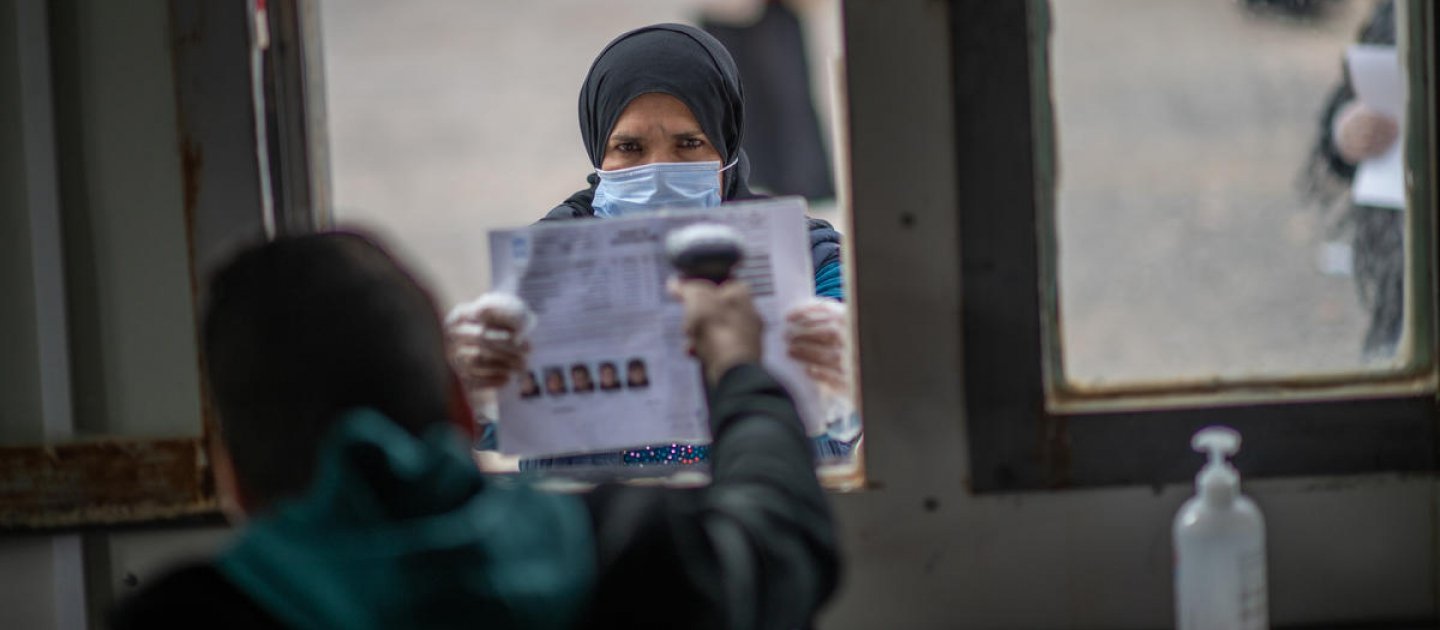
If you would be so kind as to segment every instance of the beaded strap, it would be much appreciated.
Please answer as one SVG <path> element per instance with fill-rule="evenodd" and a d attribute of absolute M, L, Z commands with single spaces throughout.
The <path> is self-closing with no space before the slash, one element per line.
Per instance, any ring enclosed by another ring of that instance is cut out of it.
<path fill-rule="evenodd" d="M 622 455 L 623 460 L 626 465 L 688 465 L 700 463 L 708 458 L 709 450 L 709 445 L 671 444 L 664 446 L 656 446 L 627 450 Z"/>

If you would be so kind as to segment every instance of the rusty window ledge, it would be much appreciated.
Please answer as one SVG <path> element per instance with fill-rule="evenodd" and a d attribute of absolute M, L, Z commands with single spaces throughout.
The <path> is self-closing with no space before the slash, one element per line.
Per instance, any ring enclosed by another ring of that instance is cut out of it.
<path fill-rule="evenodd" d="M 147 440 L 108 439 L 46 446 L 0 447 L 0 531 L 50 530 L 86 526 L 105 526 L 193 519 L 214 520 L 219 511 L 204 454 L 202 437 Z"/>

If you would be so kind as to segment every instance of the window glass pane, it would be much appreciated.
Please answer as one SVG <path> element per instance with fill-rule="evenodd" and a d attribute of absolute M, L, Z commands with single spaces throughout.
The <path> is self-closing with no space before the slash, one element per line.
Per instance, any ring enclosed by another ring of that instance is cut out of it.
<path fill-rule="evenodd" d="M 1051 64 L 1059 177 L 1056 200 L 1062 355 L 1069 386 L 1088 387 L 1220 378 L 1273 377 L 1391 369 L 1405 359 L 1401 342 L 1405 210 L 1375 195 L 1360 203 L 1352 191 L 1356 156 L 1397 150 L 1396 131 L 1405 101 L 1394 89 L 1356 96 L 1351 88 L 1372 80 L 1382 87 L 1386 61 L 1395 69 L 1396 5 L 1366 0 L 1256 0 L 1229 2 L 1185 0 L 1093 0 L 1085 2 L 1052 2 Z M 1356 43 L 1372 44 L 1361 60 L 1370 62 L 1364 79 L 1347 82 L 1343 71 L 1348 50 Z M 1394 170 L 1376 181 L 1398 185 Z"/>
<path fill-rule="evenodd" d="M 379 233 L 435 287 L 442 310 L 473 299 L 491 288 L 488 230 L 529 226 L 587 184 L 594 169 L 587 156 L 577 120 L 577 98 L 593 58 L 617 35 L 649 23 L 676 22 L 702 26 L 730 49 L 743 78 L 746 103 L 744 140 L 749 182 L 755 193 L 806 196 L 810 216 L 832 222 L 842 234 L 848 232 L 848 215 L 837 205 L 831 156 L 835 85 L 840 44 L 839 1 L 783 3 L 682 0 L 474 2 L 470 0 L 350 0 L 320 3 L 335 216 L 342 225 L 360 225 Z M 835 440 L 815 442 L 821 461 L 847 463 L 859 437 L 858 417 L 836 404 Z M 617 464 L 623 454 L 611 451 L 569 461 L 577 466 Z M 606 359 L 590 363 L 598 379 L 615 366 Z M 838 266 L 827 278 L 833 292 L 841 291 Z M 555 379 L 580 377 L 569 364 Z M 673 455 L 671 451 L 644 451 L 642 457 Z M 570 463 L 543 462 L 563 469 Z"/>

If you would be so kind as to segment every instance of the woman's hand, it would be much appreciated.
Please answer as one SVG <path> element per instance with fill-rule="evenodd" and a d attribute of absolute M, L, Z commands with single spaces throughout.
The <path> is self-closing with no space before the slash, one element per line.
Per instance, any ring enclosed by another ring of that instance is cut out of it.
<path fill-rule="evenodd" d="M 848 396 L 850 384 L 847 312 L 844 304 L 830 299 L 815 297 L 789 310 L 786 314 L 786 326 L 785 333 L 788 355 L 805 367 L 807 374 L 821 386 L 822 391 Z"/>
<path fill-rule="evenodd" d="M 1335 117 L 1333 138 L 1336 149 L 1344 160 L 1352 164 L 1357 164 L 1362 161 L 1385 153 L 1397 141 L 1399 130 L 1397 121 L 1385 114 L 1354 100 L 1344 107 Z"/>
<path fill-rule="evenodd" d="M 514 373 L 524 370 L 530 346 L 527 336 L 533 326 L 535 317 L 517 296 L 501 293 L 486 293 L 476 300 L 458 305 L 450 311 L 444 322 L 448 351 L 453 366 L 468 391 L 497 388 L 506 384 Z"/>

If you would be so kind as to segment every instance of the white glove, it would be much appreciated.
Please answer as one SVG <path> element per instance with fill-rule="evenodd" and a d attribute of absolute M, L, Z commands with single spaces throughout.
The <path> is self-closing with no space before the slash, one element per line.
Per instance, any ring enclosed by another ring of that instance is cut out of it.
<path fill-rule="evenodd" d="M 848 340 L 847 310 L 844 304 L 827 298 L 814 297 L 786 311 L 785 333 L 788 355 L 805 367 L 806 373 L 819 385 L 823 395 L 837 396 L 848 400 L 850 391 L 850 352 Z"/>
<path fill-rule="evenodd" d="M 472 394 L 480 390 L 499 388 L 507 383 L 513 374 L 524 370 L 530 347 L 528 335 L 535 323 L 535 316 L 517 296 L 505 293 L 487 293 L 473 301 L 456 305 L 445 318 L 444 325 L 451 362 L 466 388 Z"/>

